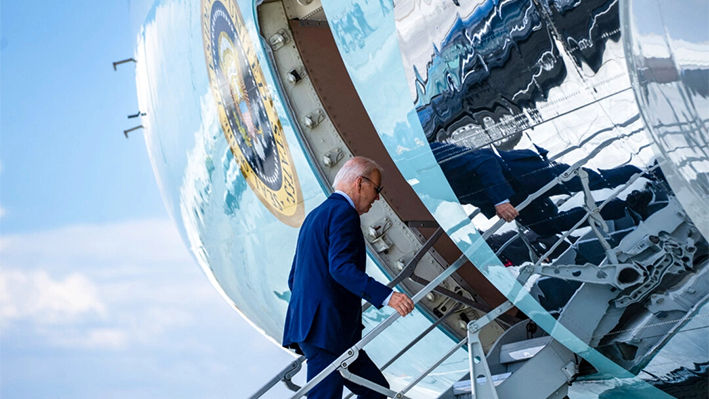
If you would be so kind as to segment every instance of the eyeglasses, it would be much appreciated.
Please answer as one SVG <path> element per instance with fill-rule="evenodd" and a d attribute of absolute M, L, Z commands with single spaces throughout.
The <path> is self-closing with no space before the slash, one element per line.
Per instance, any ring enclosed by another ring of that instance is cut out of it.
<path fill-rule="evenodd" d="M 383 190 L 383 186 L 380 185 L 380 186 L 375 185 L 373 181 L 368 178 L 364 176 L 359 176 L 366 180 L 370 182 L 373 186 L 377 194 L 378 194 Z"/>

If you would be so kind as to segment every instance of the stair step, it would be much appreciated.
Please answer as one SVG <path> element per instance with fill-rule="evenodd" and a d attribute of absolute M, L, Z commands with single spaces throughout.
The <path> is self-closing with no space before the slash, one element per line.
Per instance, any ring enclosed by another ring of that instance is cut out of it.
<path fill-rule="evenodd" d="M 470 381 L 469 379 L 466 379 L 455 383 L 453 387 L 453 394 L 457 396 L 458 395 L 470 394 L 472 391 Z M 513 373 L 504 373 L 500 374 L 494 375 L 492 376 L 493 384 L 496 386 L 500 384 L 509 377 Z M 481 384 L 486 382 L 485 376 L 480 378 L 476 381 Z"/>
<path fill-rule="evenodd" d="M 533 357 L 546 346 L 551 342 L 552 338 L 551 336 L 542 336 L 544 337 L 535 338 L 507 344 L 500 346 L 500 358 L 499 360 L 501 364 L 505 364 L 527 360 Z"/>

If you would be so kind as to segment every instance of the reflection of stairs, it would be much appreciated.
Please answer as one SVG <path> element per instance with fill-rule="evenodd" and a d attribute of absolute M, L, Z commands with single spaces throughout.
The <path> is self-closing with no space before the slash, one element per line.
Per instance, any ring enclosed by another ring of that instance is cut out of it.
<path fill-rule="evenodd" d="M 524 397 L 532 399 L 565 398 L 568 384 L 577 375 L 576 359 L 573 353 L 550 336 L 542 332 L 538 333 L 536 337 L 527 331 L 527 321 L 514 326 L 501 336 L 489 351 L 486 357 L 492 384 L 488 384 L 484 367 L 473 365 L 477 395 L 473 395 L 469 376 L 457 383 L 438 399 L 495 399 L 520 398 L 520 392 L 524 392 Z"/>

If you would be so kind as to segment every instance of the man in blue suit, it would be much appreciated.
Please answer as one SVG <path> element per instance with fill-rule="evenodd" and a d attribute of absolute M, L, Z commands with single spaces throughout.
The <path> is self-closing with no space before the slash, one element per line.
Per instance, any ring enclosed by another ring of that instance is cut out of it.
<path fill-rule="evenodd" d="M 338 357 L 361 339 L 362 326 L 361 301 L 362 297 L 377 308 L 388 305 L 404 316 L 414 310 L 413 302 L 404 294 L 395 292 L 366 274 L 366 247 L 360 224 L 360 215 L 368 212 L 372 205 L 379 197 L 382 179 L 381 168 L 371 160 L 361 157 L 355 157 L 346 162 L 336 176 L 334 184 L 337 191 L 307 216 L 300 230 L 295 254 L 288 282 L 292 292 L 285 320 L 283 346 L 300 349 L 307 357 L 307 379 L 311 380 Z M 343 385 L 363 399 L 381 399 L 383 395 L 345 380 L 338 372 L 333 372 L 307 395 L 311 399 L 330 399 L 342 397 Z M 348 367 L 349 371 L 385 387 L 389 386 L 385 378 L 364 351 L 360 351 L 358 359 Z"/>
<path fill-rule="evenodd" d="M 499 157 L 492 149 L 486 148 L 474 149 L 449 143 L 434 142 L 430 144 L 434 155 L 460 202 L 478 207 L 485 216 L 490 218 L 496 215 L 508 222 L 515 219 L 541 236 L 549 236 L 569 230 L 586 215 L 585 209 L 578 207 L 565 211 L 560 211 L 548 196 L 576 193 L 583 190 L 580 178 L 576 177 L 562 184 L 558 184 L 518 212 L 516 206 L 570 168 L 567 164 L 546 161 L 546 152 L 539 153 L 526 149 L 506 151 L 499 151 Z M 613 188 L 626 183 L 635 174 L 643 172 L 637 167 L 630 164 L 611 169 L 595 171 L 587 168 L 582 168 L 588 173 L 590 190 L 596 190 L 606 188 Z M 627 202 L 616 198 L 608 202 L 601 210 L 601 216 L 606 220 L 618 219 L 624 217 L 627 206 L 637 200 L 629 195 Z M 637 193 L 631 196 L 641 196 L 642 192 Z"/>

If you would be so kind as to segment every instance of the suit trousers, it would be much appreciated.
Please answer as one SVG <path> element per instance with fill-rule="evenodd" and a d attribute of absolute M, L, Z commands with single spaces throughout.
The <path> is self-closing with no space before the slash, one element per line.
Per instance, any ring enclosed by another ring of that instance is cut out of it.
<path fill-rule="evenodd" d="M 307 396 L 310 399 L 338 399 L 342 398 L 343 392 L 343 386 L 347 386 L 350 391 L 356 394 L 358 399 L 385 399 L 386 396 L 354 383 L 343 378 L 339 372 L 335 371 L 313 388 Z M 310 381 L 340 356 L 321 348 L 303 342 L 298 344 L 306 356 L 307 362 L 307 380 Z M 381 372 L 364 351 L 360 351 L 357 360 L 347 368 L 350 372 L 384 387 L 389 388 L 389 384 Z"/>

